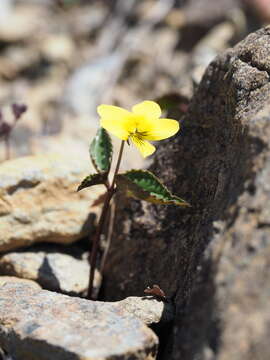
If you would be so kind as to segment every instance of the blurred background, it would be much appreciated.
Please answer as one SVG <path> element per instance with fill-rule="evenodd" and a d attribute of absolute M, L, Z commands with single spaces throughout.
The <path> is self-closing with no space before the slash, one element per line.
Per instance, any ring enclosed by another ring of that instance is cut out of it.
<path fill-rule="evenodd" d="M 180 104 L 184 113 L 189 99 L 195 90 L 207 66 L 218 53 L 232 46 L 251 32 L 270 21 L 270 0 L 264 0 L 5 0 L 0 0 L 0 106 L 2 117 L 8 122 L 11 115 L 11 103 L 27 104 L 28 110 L 15 126 L 11 136 L 11 157 L 55 151 L 67 154 L 68 151 L 77 152 L 82 157 L 88 158 L 87 150 L 88 144 L 98 125 L 96 106 L 103 102 L 127 107 L 146 99 L 159 100 L 162 106 L 167 107 L 173 104 Z M 136 161 L 141 161 L 136 153 L 132 153 L 132 159 L 124 160 L 131 165 Z M 5 153 L 3 140 L 0 144 L 0 161 L 4 160 Z"/>

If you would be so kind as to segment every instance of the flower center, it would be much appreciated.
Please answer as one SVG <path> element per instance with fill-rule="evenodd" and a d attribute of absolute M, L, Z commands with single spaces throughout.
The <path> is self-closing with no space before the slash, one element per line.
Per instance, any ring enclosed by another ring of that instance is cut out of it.
<path fill-rule="evenodd" d="M 148 132 L 147 131 L 143 131 L 139 132 L 136 128 L 135 131 L 132 133 L 130 133 L 129 138 L 136 141 L 140 143 L 143 143 L 144 142 L 144 138 L 147 136 Z"/>

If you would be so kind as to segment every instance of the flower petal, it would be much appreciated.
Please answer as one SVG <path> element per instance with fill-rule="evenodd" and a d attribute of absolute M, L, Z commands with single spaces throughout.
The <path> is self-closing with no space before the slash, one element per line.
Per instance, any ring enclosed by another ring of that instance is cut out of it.
<path fill-rule="evenodd" d="M 97 107 L 97 111 L 101 118 L 120 119 L 124 118 L 130 114 L 130 112 L 120 107 L 109 105 L 102 104 Z"/>
<path fill-rule="evenodd" d="M 124 128 L 121 122 L 122 121 L 115 121 L 108 119 L 101 119 L 100 121 L 101 127 L 122 140 L 127 140 L 129 136 L 129 132 Z"/>
<path fill-rule="evenodd" d="M 131 139 L 134 144 L 138 149 L 144 158 L 154 153 L 156 149 L 155 146 L 154 146 L 147 141 L 139 139 L 134 136 Z"/>
<path fill-rule="evenodd" d="M 108 131 L 119 138 L 123 140 L 127 140 L 130 133 L 135 131 L 136 127 L 136 124 L 134 120 L 134 115 L 128 111 L 119 107 L 110 105 L 100 105 L 97 109 L 98 113 L 101 117 L 100 122 L 101 126 Z"/>
<path fill-rule="evenodd" d="M 152 121 L 151 126 L 151 128 L 148 133 L 145 137 L 146 140 L 152 140 L 152 141 L 165 139 L 170 137 L 174 135 L 179 131 L 180 127 L 178 121 L 172 119 L 168 119 L 162 118 L 163 119 L 158 119 L 154 121 Z"/>
<path fill-rule="evenodd" d="M 144 101 L 132 107 L 132 111 L 134 114 L 144 116 L 151 119 L 156 119 L 160 117 L 161 115 L 161 111 L 160 107 L 156 102 L 152 101 Z"/>

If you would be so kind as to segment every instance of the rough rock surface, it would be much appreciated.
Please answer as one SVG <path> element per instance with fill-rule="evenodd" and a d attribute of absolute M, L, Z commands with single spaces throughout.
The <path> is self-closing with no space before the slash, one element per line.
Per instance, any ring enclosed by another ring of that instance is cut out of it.
<path fill-rule="evenodd" d="M 111 359 L 128 360 L 151 360 L 155 359 L 158 341 L 156 335 L 141 321 L 125 310 L 121 305 L 112 303 L 96 302 L 81 299 L 42 290 L 37 290 L 22 284 L 9 284 L 0 287 L 0 347 L 14 359 L 27 360 L 70 360 L 95 360 Z"/>
<path fill-rule="evenodd" d="M 158 284 L 176 304 L 176 317 L 163 354 L 163 359 L 187 360 L 196 359 L 241 360 L 270 359 L 269 341 L 270 321 L 269 303 L 270 193 L 270 153 L 269 149 L 270 127 L 270 26 L 250 35 L 236 46 L 217 57 L 209 66 L 182 122 L 182 129 L 176 137 L 161 144 L 155 156 L 151 170 L 163 179 L 172 191 L 191 203 L 191 209 L 155 206 L 135 201 L 120 201 L 116 218 L 114 239 L 107 263 L 105 294 L 107 299 L 118 299 L 128 295 L 138 295 L 147 285 Z"/>
<path fill-rule="evenodd" d="M 90 206 L 103 190 L 102 187 L 97 186 L 90 191 L 76 192 L 77 186 L 86 174 L 90 172 L 89 163 L 81 162 L 74 156 L 63 157 L 53 154 L 45 156 L 31 156 L 3 162 L 0 166 L 0 252 L 41 241 L 62 243 L 66 244 L 74 241 L 89 233 L 92 224 L 93 216 L 99 209 Z"/>
<path fill-rule="evenodd" d="M 37 289 L 41 289 L 41 287 L 34 281 L 26 279 L 22 279 L 17 277 L 11 276 L 0 276 L 0 287 L 6 284 L 6 283 L 13 282 L 21 283 L 25 284 L 29 286 L 29 285 Z"/>
<path fill-rule="evenodd" d="M 76 295 L 86 295 L 88 286 L 90 267 L 87 256 L 81 257 L 77 248 L 78 258 L 64 252 L 65 249 L 51 245 L 51 248 L 47 247 L 43 247 L 27 249 L 27 251 L 13 252 L 8 253 L 0 257 L 0 274 L 5 275 L 11 275 L 25 279 L 33 280 L 40 284 L 44 289 Z M 97 291 L 101 284 L 101 274 L 97 271 L 95 272 L 94 289 Z M 76 248 L 71 248 L 70 253 L 74 252 L 76 256 Z"/>
<path fill-rule="evenodd" d="M 174 320 L 174 306 L 169 302 L 165 302 L 155 298 L 151 296 L 145 296 L 143 297 L 128 297 L 123 300 L 119 301 L 114 304 L 130 313 L 144 322 L 145 324 L 150 325 L 161 323 L 168 323 Z"/>

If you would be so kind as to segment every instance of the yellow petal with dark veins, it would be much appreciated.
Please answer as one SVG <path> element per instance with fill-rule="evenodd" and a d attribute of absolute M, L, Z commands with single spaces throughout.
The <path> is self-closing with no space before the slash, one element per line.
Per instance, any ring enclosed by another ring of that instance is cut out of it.
<path fill-rule="evenodd" d="M 134 144 L 138 149 L 144 158 L 154 153 L 156 149 L 152 144 L 147 141 L 139 139 L 135 136 L 132 136 L 131 139 Z"/>

